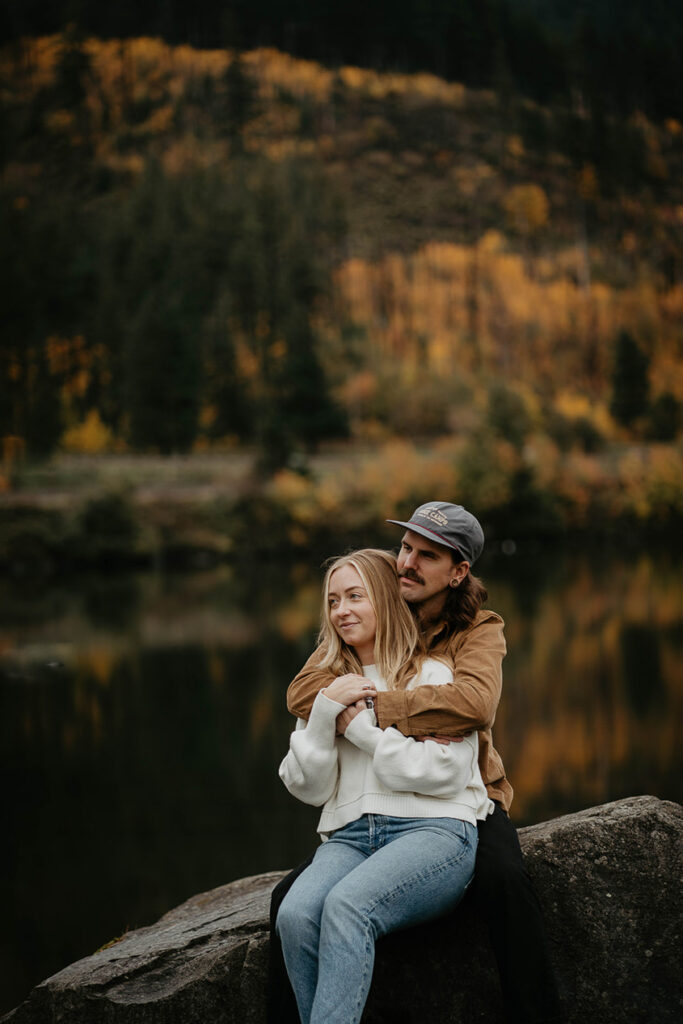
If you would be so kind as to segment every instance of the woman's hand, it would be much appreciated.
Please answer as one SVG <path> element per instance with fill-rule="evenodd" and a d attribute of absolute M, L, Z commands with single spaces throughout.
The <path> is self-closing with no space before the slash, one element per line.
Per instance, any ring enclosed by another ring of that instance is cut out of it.
<path fill-rule="evenodd" d="M 350 673 L 335 679 L 333 683 L 325 687 L 321 692 L 330 699 L 348 706 L 367 697 L 375 697 L 377 692 L 374 684 L 365 677 L 357 674 Z"/>
<path fill-rule="evenodd" d="M 355 703 L 347 707 L 345 711 L 341 712 L 337 717 L 336 722 L 336 731 L 337 735 L 344 735 L 347 728 L 351 721 L 363 710 L 367 707 L 364 700 L 360 700 Z"/>

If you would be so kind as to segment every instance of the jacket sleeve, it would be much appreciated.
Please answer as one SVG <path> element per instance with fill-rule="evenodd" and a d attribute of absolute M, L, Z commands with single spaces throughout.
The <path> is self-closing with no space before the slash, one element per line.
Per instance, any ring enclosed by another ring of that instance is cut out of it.
<path fill-rule="evenodd" d="M 320 657 L 318 650 L 315 650 L 289 686 L 287 693 L 287 705 L 290 713 L 301 719 L 308 719 L 315 699 L 320 690 L 333 682 L 335 677 L 329 669 L 321 669 L 318 664 Z"/>
<path fill-rule="evenodd" d="M 444 654 L 453 660 L 453 682 L 442 685 L 423 685 L 411 690 L 383 692 L 376 694 L 375 707 L 379 726 L 384 730 L 393 725 L 406 736 L 422 735 L 433 733 L 451 735 L 490 728 L 494 720 L 502 690 L 502 661 L 506 651 L 502 618 L 489 611 L 463 633 L 455 636 Z"/>
<path fill-rule="evenodd" d="M 373 724 L 372 711 L 361 711 L 347 727 L 345 737 L 372 757 L 374 772 L 383 784 L 393 791 L 412 792 L 444 798 L 455 798 L 471 781 L 477 769 L 478 748 L 475 735 L 447 745 L 431 741 L 419 742 L 403 735 L 394 728 L 383 730 Z"/>
<path fill-rule="evenodd" d="M 320 806 L 328 800 L 335 788 L 338 776 L 338 758 L 336 740 L 336 719 L 345 706 L 320 694 L 314 703 L 309 721 L 298 719 L 296 731 L 290 736 L 290 749 L 280 765 L 279 775 L 289 792 L 303 802 L 315 806 Z"/>

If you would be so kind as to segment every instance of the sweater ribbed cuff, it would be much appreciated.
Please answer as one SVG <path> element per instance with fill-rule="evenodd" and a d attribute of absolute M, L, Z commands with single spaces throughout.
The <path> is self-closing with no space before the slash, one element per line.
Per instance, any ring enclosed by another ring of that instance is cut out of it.
<path fill-rule="evenodd" d="M 345 732 L 345 737 L 357 747 L 371 756 L 374 754 L 382 735 L 382 730 L 376 727 L 375 715 L 371 708 L 359 712 L 349 724 Z"/>
<path fill-rule="evenodd" d="M 318 743 L 334 743 L 336 728 L 336 720 L 339 714 L 345 710 L 345 705 L 331 699 L 319 691 L 313 704 L 306 729 L 311 740 Z"/>

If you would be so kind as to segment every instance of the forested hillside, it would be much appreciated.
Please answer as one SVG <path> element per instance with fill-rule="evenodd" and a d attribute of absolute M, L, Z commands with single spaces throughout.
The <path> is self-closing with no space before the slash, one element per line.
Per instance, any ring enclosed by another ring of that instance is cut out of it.
<path fill-rule="evenodd" d="M 264 468 L 274 470 L 327 439 L 382 443 L 394 438 L 437 439 L 467 451 L 485 452 L 492 479 L 526 474 L 577 495 L 563 452 L 590 457 L 616 443 L 672 442 L 681 428 L 683 314 L 683 126 L 676 120 L 542 104 L 508 90 L 478 89 L 425 74 L 381 73 L 348 65 L 335 70 L 267 48 L 243 52 L 174 47 L 153 39 L 97 41 L 72 31 L 7 47 L 2 58 L 4 162 L 2 175 L 3 289 L 7 328 L 0 343 L 0 430 L 7 446 L 38 454 L 54 451 L 181 451 L 255 446 Z M 579 474 L 605 473 L 611 458 L 602 455 L 597 468 Z M 665 489 L 662 508 L 674 508 L 679 498 Z M 674 477 L 669 450 L 662 473 Z"/>

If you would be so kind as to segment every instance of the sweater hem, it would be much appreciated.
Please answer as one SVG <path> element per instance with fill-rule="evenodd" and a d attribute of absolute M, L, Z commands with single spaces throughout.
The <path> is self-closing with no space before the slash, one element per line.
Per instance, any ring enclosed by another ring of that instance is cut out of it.
<path fill-rule="evenodd" d="M 342 805 L 336 805 L 333 813 L 323 812 L 319 821 L 317 829 L 324 840 L 335 831 L 356 820 L 365 814 L 373 814 L 404 818 L 423 818 L 442 817 L 464 820 L 475 826 L 483 809 L 485 818 L 489 810 L 452 801 L 420 795 L 407 794 L 365 793 L 361 799 Z"/>

